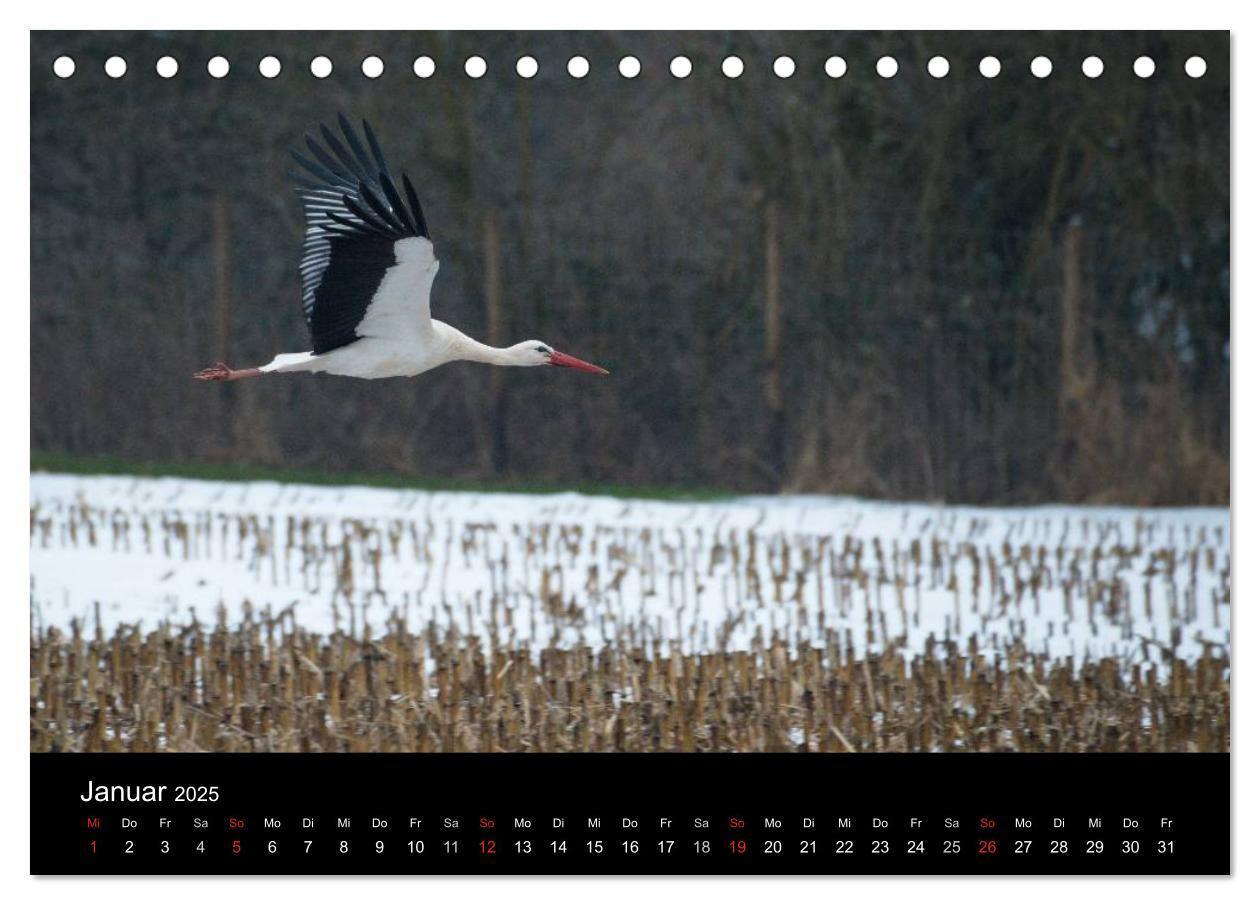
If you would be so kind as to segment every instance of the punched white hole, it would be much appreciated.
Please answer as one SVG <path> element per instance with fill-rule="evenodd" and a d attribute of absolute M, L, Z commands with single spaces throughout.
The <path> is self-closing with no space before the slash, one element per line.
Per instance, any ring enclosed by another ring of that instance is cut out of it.
<path fill-rule="evenodd" d="M 1089 56 L 1082 61 L 1081 69 L 1084 75 L 1089 78 L 1094 79 L 1102 75 L 1105 65 L 1101 58 L 1097 56 Z"/>
<path fill-rule="evenodd" d="M 1207 65 L 1205 60 L 1200 56 L 1195 55 L 1190 57 L 1185 61 L 1184 68 L 1187 75 L 1192 78 L 1200 78 L 1207 72 Z"/>
<path fill-rule="evenodd" d="M 933 77 L 938 79 L 946 77 L 950 70 L 950 64 L 947 58 L 938 55 L 933 57 L 928 61 L 927 68 L 928 73 Z"/>
<path fill-rule="evenodd" d="M 1053 65 L 1050 59 L 1044 56 L 1038 56 L 1031 61 L 1030 68 L 1033 75 L 1039 79 L 1043 79 L 1049 76 L 1053 70 Z"/>
<path fill-rule="evenodd" d="M 528 79 L 535 77 L 539 70 L 539 65 L 537 61 L 534 57 L 526 55 L 519 58 L 516 63 L 516 72 L 520 77 Z"/>
<path fill-rule="evenodd" d="M 313 76 L 320 79 L 327 78 L 333 72 L 333 65 L 331 59 L 326 56 L 321 55 L 313 58 L 310 63 L 310 71 Z"/>
<path fill-rule="evenodd" d="M 418 77 L 424 79 L 430 78 L 435 72 L 436 67 L 434 61 L 431 57 L 422 55 L 416 58 L 413 62 L 413 73 Z"/>
<path fill-rule="evenodd" d="M 730 78 L 738 78 L 744 72 L 744 62 L 737 56 L 732 55 L 725 58 L 722 62 L 721 67 L 723 74 Z"/>
<path fill-rule="evenodd" d="M 173 57 L 168 55 L 160 58 L 156 61 L 155 68 L 156 72 L 161 78 L 168 79 L 174 77 L 177 73 L 179 68 L 177 60 Z"/>
<path fill-rule="evenodd" d="M 985 56 L 979 63 L 979 71 L 982 76 L 990 80 L 1000 74 L 1001 70 L 1001 63 L 995 56 Z"/>
<path fill-rule="evenodd" d="M 796 67 L 794 60 L 789 56 L 784 55 L 775 59 L 773 63 L 773 70 L 776 76 L 783 79 L 789 78 L 794 74 Z"/>
<path fill-rule="evenodd" d="M 1149 78 L 1154 74 L 1156 67 L 1154 60 L 1148 56 L 1141 56 L 1136 58 L 1133 64 L 1133 72 L 1140 78 L 1144 79 Z"/>
<path fill-rule="evenodd" d="M 464 65 L 464 69 L 467 76 L 474 79 L 479 79 L 485 75 L 488 67 L 485 59 L 480 56 L 475 55 L 467 58 Z"/>
<path fill-rule="evenodd" d="M 112 56 L 105 61 L 104 70 L 109 77 L 116 79 L 121 77 L 126 73 L 127 69 L 126 61 L 120 56 Z"/>
<path fill-rule="evenodd" d="M 827 59 L 824 64 L 824 71 L 830 78 L 837 79 L 843 77 L 847 71 L 847 63 L 843 57 L 837 56 L 832 56 Z"/>
<path fill-rule="evenodd" d="M 878 74 L 885 79 L 894 77 L 898 73 L 899 65 L 895 58 L 888 56 L 884 56 L 879 58 L 876 64 L 876 70 Z"/>
<path fill-rule="evenodd" d="M 207 71 L 213 78 L 220 79 L 224 78 L 230 71 L 230 65 L 228 60 L 222 56 L 214 56 L 207 63 Z"/>
<path fill-rule="evenodd" d="M 71 57 L 63 55 L 56 58 L 53 63 L 53 72 L 58 78 L 65 79 L 70 78 L 74 73 L 76 69 L 75 61 Z"/>
<path fill-rule="evenodd" d="M 261 75 L 265 78 L 270 79 L 274 79 L 280 74 L 282 67 L 280 60 L 276 57 L 272 55 L 268 55 L 260 60 L 258 68 Z"/>
<path fill-rule="evenodd" d="M 383 73 L 384 69 L 384 65 L 383 61 L 380 57 L 373 55 L 369 55 L 362 60 L 361 67 L 362 74 L 367 77 L 373 79 L 380 77 Z"/>
<path fill-rule="evenodd" d="M 670 71 L 673 76 L 680 79 L 688 77 L 692 71 L 692 64 L 689 58 L 685 56 L 675 56 L 670 63 Z"/>
<path fill-rule="evenodd" d="M 580 79 L 585 77 L 589 74 L 590 66 L 589 61 L 583 56 L 578 55 L 569 59 L 567 66 L 567 70 L 570 76 L 576 79 Z"/>
<path fill-rule="evenodd" d="M 641 71 L 641 63 L 635 56 L 626 56 L 619 61 L 618 68 L 620 74 L 627 79 L 632 79 L 637 77 Z"/>

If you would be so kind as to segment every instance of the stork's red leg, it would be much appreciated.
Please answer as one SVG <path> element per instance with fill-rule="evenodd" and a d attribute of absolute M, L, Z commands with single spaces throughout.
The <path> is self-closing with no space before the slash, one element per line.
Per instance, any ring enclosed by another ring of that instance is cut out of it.
<path fill-rule="evenodd" d="M 213 366 L 202 370 L 194 374 L 194 379 L 205 381 L 211 381 L 228 382 L 243 379 L 262 376 L 263 372 L 260 368 L 249 368 L 238 370 L 232 369 L 222 361 Z"/>

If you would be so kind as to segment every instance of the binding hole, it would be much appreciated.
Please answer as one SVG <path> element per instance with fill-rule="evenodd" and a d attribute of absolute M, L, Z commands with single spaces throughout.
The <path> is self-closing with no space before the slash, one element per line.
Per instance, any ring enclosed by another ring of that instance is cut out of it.
<path fill-rule="evenodd" d="M 843 57 L 839 56 L 831 56 L 824 62 L 824 70 L 827 76 L 833 79 L 837 79 L 843 77 L 847 71 L 847 63 Z"/>
<path fill-rule="evenodd" d="M 744 64 L 742 59 L 737 56 L 732 55 L 727 57 L 722 61 L 721 68 L 724 75 L 729 78 L 734 79 L 740 77 L 744 71 Z"/>
<path fill-rule="evenodd" d="M 259 61 L 258 68 L 260 75 L 267 79 L 274 79 L 280 74 L 282 67 L 280 60 L 272 54 L 264 57 Z"/>
<path fill-rule="evenodd" d="M 782 79 L 790 78 L 794 73 L 796 69 L 795 61 L 789 56 L 783 55 L 775 59 L 773 63 L 773 70 L 776 76 Z"/>
<path fill-rule="evenodd" d="M 896 59 L 891 56 L 881 56 L 877 61 L 876 66 L 877 74 L 886 79 L 890 79 L 896 75 L 899 69 L 899 65 Z"/>
<path fill-rule="evenodd" d="M 124 58 L 120 56 L 111 56 L 106 61 L 104 65 L 104 70 L 109 77 L 113 79 L 121 78 L 127 72 L 127 64 Z"/>
<path fill-rule="evenodd" d="M 584 78 L 589 74 L 590 68 L 589 62 L 584 56 L 576 55 L 569 59 L 567 66 L 567 70 L 570 76 L 575 79 L 580 79 Z"/>
<path fill-rule="evenodd" d="M 1097 56 L 1089 56 L 1082 61 L 1081 68 L 1083 73 L 1087 78 L 1094 79 L 1102 75 L 1105 68 L 1104 62 Z"/>
<path fill-rule="evenodd" d="M 418 77 L 424 79 L 432 77 L 436 69 L 435 61 L 427 55 L 423 55 L 416 58 L 413 62 L 413 73 Z"/>
<path fill-rule="evenodd" d="M 207 71 L 214 79 L 221 79 L 227 76 L 230 70 L 230 63 L 226 58 L 220 55 L 212 57 L 207 63 Z"/>
<path fill-rule="evenodd" d="M 521 78 L 530 79 L 536 76 L 539 70 L 539 65 L 537 61 L 534 57 L 526 55 L 519 58 L 516 63 L 516 72 Z"/>
<path fill-rule="evenodd" d="M 63 55 L 56 58 L 53 62 L 52 68 L 55 75 L 61 79 L 68 79 L 73 75 L 76 69 L 76 64 L 73 58 Z"/>
<path fill-rule="evenodd" d="M 486 74 L 488 67 L 484 58 L 477 55 L 469 56 L 465 61 L 464 70 L 467 76 L 473 79 L 480 79 Z"/>
<path fill-rule="evenodd" d="M 934 78 L 940 79 L 946 77 L 950 70 L 950 64 L 947 58 L 939 55 L 933 57 L 928 61 L 927 68 L 928 73 Z"/>
<path fill-rule="evenodd" d="M 155 66 L 155 70 L 160 77 L 164 79 L 168 79 L 174 77 L 178 72 L 179 67 L 178 62 L 174 57 L 167 55 L 157 59 Z"/>
<path fill-rule="evenodd" d="M 676 78 L 681 79 L 686 78 L 692 73 L 692 63 L 688 57 L 679 55 L 672 59 L 669 66 L 671 74 Z"/>
<path fill-rule="evenodd" d="M 983 78 L 990 79 L 994 78 L 1001 73 L 1001 64 L 997 57 L 991 56 L 985 56 L 979 63 L 978 69 Z"/>
<path fill-rule="evenodd" d="M 1184 68 L 1187 75 L 1192 78 L 1197 79 L 1203 77 L 1207 70 L 1207 63 L 1203 57 L 1195 55 L 1190 57 L 1185 61 Z"/>
<path fill-rule="evenodd" d="M 321 55 L 313 58 L 310 62 L 310 71 L 313 76 L 319 79 L 327 78 L 333 72 L 333 65 L 331 59 L 326 56 Z"/>
<path fill-rule="evenodd" d="M 362 60 L 361 66 L 361 70 L 364 76 L 371 79 L 379 78 L 383 74 L 384 68 L 383 60 L 379 56 L 373 55 L 369 55 Z"/>

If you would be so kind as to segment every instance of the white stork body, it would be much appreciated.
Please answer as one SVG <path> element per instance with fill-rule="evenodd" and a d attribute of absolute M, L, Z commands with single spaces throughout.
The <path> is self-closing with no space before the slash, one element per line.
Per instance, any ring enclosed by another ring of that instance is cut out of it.
<path fill-rule="evenodd" d="M 269 363 L 258 368 L 264 373 L 295 372 L 316 372 L 369 379 L 396 377 L 413 377 L 446 363 L 460 360 L 507 366 L 533 364 L 533 361 L 512 361 L 514 347 L 500 349 L 479 343 L 442 321 L 430 320 L 429 328 L 418 336 L 407 339 L 376 337 L 365 337 L 352 344 L 318 355 L 311 352 L 279 354 Z"/>
<path fill-rule="evenodd" d="M 301 265 L 303 304 L 313 348 L 310 352 L 280 354 L 264 366 L 235 371 L 222 363 L 195 374 L 196 379 L 222 381 L 287 372 L 317 372 L 367 379 L 415 376 L 447 362 L 465 360 L 501 366 L 553 365 L 606 374 L 605 370 L 531 340 L 505 348 L 488 347 L 430 315 L 430 291 L 439 266 L 416 193 L 405 173 L 402 178 L 407 201 L 395 186 L 371 127 L 363 123 L 370 155 L 344 116 L 339 118 L 346 145 L 327 127 L 320 127 L 327 149 L 308 135 L 307 145 L 316 160 L 293 156 L 315 179 L 297 175 L 307 226 Z"/>

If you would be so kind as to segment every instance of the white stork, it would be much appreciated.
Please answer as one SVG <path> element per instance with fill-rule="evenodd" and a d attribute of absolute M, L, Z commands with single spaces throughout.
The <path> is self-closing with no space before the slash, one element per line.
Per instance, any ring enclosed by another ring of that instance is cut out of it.
<path fill-rule="evenodd" d="M 406 204 L 394 183 L 374 133 L 364 120 L 367 150 L 343 114 L 339 118 L 345 144 L 326 126 L 320 126 L 326 149 L 308 134 L 306 141 L 314 160 L 293 151 L 294 158 L 313 178 L 291 173 L 303 202 L 306 230 L 301 263 L 303 306 L 312 345 L 311 352 L 279 354 L 267 365 L 236 370 L 221 362 L 193 375 L 202 381 L 232 381 L 277 372 L 319 372 L 367 379 L 414 376 L 450 361 L 465 360 L 503 366 L 555 365 L 605 375 L 607 370 L 558 351 L 542 341 L 528 340 L 502 349 L 485 345 L 430 315 L 430 290 L 439 265 L 415 189 L 405 173 L 402 178 Z"/>

